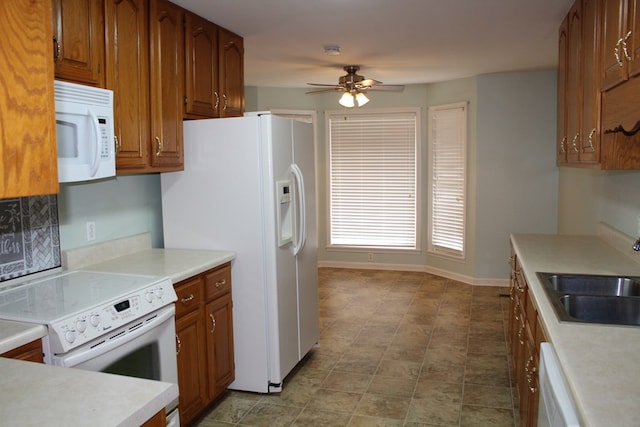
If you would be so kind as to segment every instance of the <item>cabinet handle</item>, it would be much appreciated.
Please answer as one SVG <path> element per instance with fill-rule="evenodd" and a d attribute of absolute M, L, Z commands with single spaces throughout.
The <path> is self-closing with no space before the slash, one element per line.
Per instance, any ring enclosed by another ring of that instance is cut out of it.
<path fill-rule="evenodd" d="M 177 334 L 175 334 L 176 341 L 177 347 L 176 354 L 177 356 L 180 352 L 181 348 L 181 342 Z"/>
<path fill-rule="evenodd" d="M 157 145 L 156 156 L 156 157 L 160 156 L 160 155 L 163 150 L 163 146 L 162 142 L 159 137 L 156 136 L 155 139 Z"/>
<path fill-rule="evenodd" d="M 214 107 L 214 109 L 217 109 L 219 107 L 219 103 L 220 99 L 219 95 L 216 90 L 214 93 L 216 99 Z"/>
<path fill-rule="evenodd" d="M 228 99 L 226 95 L 227 94 L 224 94 L 222 95 L 224 103 L 223 107 L 223 111 L 226 111 L 228 104 Z"/>
<path fill-rule="evenodd" d="M 620 45 L 623 41 L 623 39 L 621 37 L 617 42 L 614 50 L 614 54 L 616 59 L 616 61 L 621 68 L 624 65 L 621 59 L 620 54 Z"/>
<path fill-rule="evenodd" d="M 213 334 L 216 328 L 216 321 L 213 313 L 210 313 L 209 315 L 212 321 L 212 325 L 211 334 Z"/>
<path fill-rule="evenodd" d="M 193 300 L 194 298 L 194 294 L 190 294 L 189 296 L 185 298 L 181 298 L 181 302 L 184 304 L 185 304 Z"/>
<path fill-rule="evenodd" d="M 54 62 L 57 62 L 61 56 L 61 46 L 56 36 L 53 36 L 54 52 Z"/>
<path fill-rule="evenodd" d="M 530 365 L 533 361 L 533 356 L 530 356 L 525 365 L 525 369 L 527 381 L 529 385 L 529 391 L 530 389 L 531 393 L 535 393 L 537 390 L 536 388 L 531 386 L 531 385 L 533 381 L 533 375 L 535 375 L 536 371 L 536 370 L 535 366 L 531 367 L 530 369 Z"/>
<path fill-rule="evenodd" d="M 120 148 L 120 144 L 117 135 L 114 135 L 114 144 L 116 153 L 119 153 Z"/>
<path fill-rule="evenodd" d="M 560 154 L 565 154 L 566 152 L 566 147 L 565 149 L 567 138 L 568 137 L 564 136 L 560 143 Z"/>
<path fill-rule="evenodd" d="M 621 39 L 622 44 L 623 48 L 623 52 L 627 61 L 631 61 L 632 59 L 633 58 L 629 55 L 627 47 L 627 40 L 631 37 L 632 33 L 632 31 L 627 31 L 629 32 L 625 35 L 624 39 Z"/>
<path fill-rule="evenodd" d="M 572 141 L 572 151 L 578 153 L 576 152 L 580 152 L 579 151 L 577 147 L 577 141 L 579 137 L 579 133 L 576 133 Z"/>
<path fill-rule="evenodd" d="M 521 326 L 518 333 L 518 339 L 520 344 L 523 345 L 524 345 L 524 341 L 522 337 L 522 332 L 523 334 L 525 327 L 524 320 L 523 318 L 521 325 Z"/>
<path fill-rule="evenodd" d="M 219 287 L 226 285 L 226 280 L 224 279 L 220 281 L 217 281 L 215 284 L 216 289 L 217 288 L 221 288 Z"/>
<path fill-rule="evenodd" d="M 588 150 L 592 151 L 591 152 L 595 151 L 595 149 L 593 145 L 593 137 L 596 131 L 596 130 L 594 127 L 590 132 L 588 138 L 589 146 L 583 146 L 583 152 L 585 152 Z"/>

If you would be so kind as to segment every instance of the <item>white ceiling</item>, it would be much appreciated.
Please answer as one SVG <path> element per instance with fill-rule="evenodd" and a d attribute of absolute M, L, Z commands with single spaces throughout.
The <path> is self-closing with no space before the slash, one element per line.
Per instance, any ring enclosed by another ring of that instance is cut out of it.
<path fill-rule="evenodd" d="M 547 69 L 556 67 L 558 28 L 573 0 L 171 0 L 183 7 L 244 37 L 245 55 L 245 82 L 246 86 L 305 87 L 307 82 L 336 84 L 344 65 L 361 65 L 359 74 L 390 84 L 412 84 L 442 81 L 488 73 Z M 340 56 L 329 56 L 323 52 L 326 45 L 341 46 Z"/>

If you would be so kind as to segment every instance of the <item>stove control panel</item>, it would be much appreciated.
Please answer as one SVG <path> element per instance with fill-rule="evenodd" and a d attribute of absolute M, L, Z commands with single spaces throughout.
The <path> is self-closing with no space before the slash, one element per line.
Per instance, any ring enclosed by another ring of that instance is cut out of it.
<path fill-rule="evenodd" d="M 106 302 L 94 307 L 51 323 L 49 327 L 49 336 L 51 351 L 56 354 L 62 354 L 72 349 L 95 340 L 97 345 L 103 339 L 109 339 L 109 332 L 174 302 L 177 298 L 171 281 L 167 279 L 150 285 L 111 301 Z"/>

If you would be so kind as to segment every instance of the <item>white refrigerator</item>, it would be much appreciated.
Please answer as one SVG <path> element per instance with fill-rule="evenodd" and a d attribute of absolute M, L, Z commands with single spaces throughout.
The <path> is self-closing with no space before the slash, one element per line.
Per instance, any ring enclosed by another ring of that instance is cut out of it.
<path fill-rule="evenodd" d="M 236 257 L 232 263 L 232 286 L 235 358 L 235 379 L 230 389 L 265 393 L 281 391 L 284 378 L 319 340 L 319 324 L 317 274 L 316 198 L 313 124 L 266 114 L 236 118 L 194 120 L 184 122 L 184 172 L 161 173 L 163 226 L 165 247 L 235 251 Z"/>

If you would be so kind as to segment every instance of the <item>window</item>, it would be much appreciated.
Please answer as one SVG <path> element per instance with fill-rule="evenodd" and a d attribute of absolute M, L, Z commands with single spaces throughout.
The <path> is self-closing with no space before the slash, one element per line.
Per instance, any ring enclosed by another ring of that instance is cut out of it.
<path fill-rule="evenodd" d="M 442 255 L 460 259 L 464 259 L 465 253 L 465 214 L 466 192 L 466 134 L 467 108 L 466 103 L 458 103 L 429 108 L 429 151 L 428 156 L 430 163 L 429 188 L 430 214 L 428 244 L 428 251 Z"/>
<path fill-rule="evenodd" d="M 359 112 L 327 112 L 327 133 L 329 141 L 329 246 L 335 248 L 356 248 L 417 250 L 418 246 L 418 219 L 419 136 L 419 109 L 405 110 L 386 110 Z"/>

